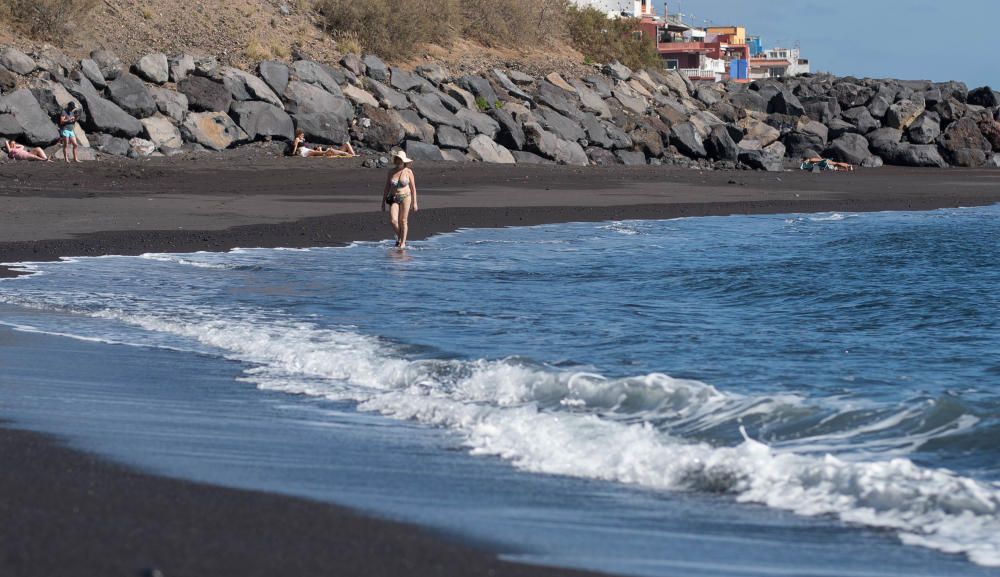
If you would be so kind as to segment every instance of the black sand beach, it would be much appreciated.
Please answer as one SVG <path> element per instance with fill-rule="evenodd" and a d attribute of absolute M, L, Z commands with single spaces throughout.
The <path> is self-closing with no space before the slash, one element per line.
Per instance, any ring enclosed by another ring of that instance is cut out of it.
<path fill-rule="evenodd" d="M 299 499 L 201 485 L 147 475 L 63 447 L 42 435 L 0 428 L 0 508 L 6 520 L 0 538 L 0 575 L 135 575 L 145 567 L 157 567 L 166 575 L 566 575 L 578 573 L 501 563 L 491 555 L 405 525 L 368 519 L 339 508 Z M 114 161 L 78 166 L 56 164 L 7 164 L 0 182 L 0 262 L 55 259 L 64 256 L 230 249 L 234 247 L 303 247 L 388 238 L 387 217 L 377 211 L 384 172 L 360 168 L 358 162 L 255 157 L 235 154 L 186 160 Z M 853 173 L 805 173 L 707 172 L 658 168 L 592 167 L 415 165 L 422 210 L 411 218 L 413 238 L 469 227 L 500 227 L 558 222 L 737 214 L 842 211 L 916 210 L 1000 203 L 1000 171 L 887 168 Z"/>

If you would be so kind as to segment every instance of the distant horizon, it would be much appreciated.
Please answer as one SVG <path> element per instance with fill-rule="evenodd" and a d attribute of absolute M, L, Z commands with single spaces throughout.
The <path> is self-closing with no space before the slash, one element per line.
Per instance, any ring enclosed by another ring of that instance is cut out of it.
<path fill-rule="evenodd" d="M 983 55 L 994 53 L 995 26 L 1000 22 L 1000 3 L 995 0 L 955 0 L 944 6 L 934 0 L 842 0 L 836 7 L 821 0 L 772 0 L 766 3 L 753 3 L 743 0 L 652 0 L 655 13 L 662 17 L 665 3 L 671 14 L 681 13 L 691 25 L 745 26 L 748 34 L 761 37 L 765 49 L 801 47 L 803 58 L 809 58 L 812 72 L 827 72 L 840 76 L 965 82 L 970 89 L 988 85 L 1000 91 L 1000 68 Z M 578 4 L 588 4 L 603 9 L 632 7 L 632 0 L 573 0 Z"/>

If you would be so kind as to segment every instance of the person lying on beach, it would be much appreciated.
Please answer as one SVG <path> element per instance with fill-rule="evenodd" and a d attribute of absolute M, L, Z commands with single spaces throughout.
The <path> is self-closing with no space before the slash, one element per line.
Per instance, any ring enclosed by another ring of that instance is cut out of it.
<path fill-rule="evenodd" d="M 6 140 L 3 146 L 5 151 L 10 159 L 17 160 L 42 161 L 52 161 L 48 157 L 43 149 L 38 147 L 29 150 L 24 146 L 12 140 Z"/>
<path fill-rule="evenodd" d="M 307 146 L 305 142 L 305 136 L 303 130 L 297 130 L 292 145 L 290 156 L 300 156 L 305 158 L 314 157 L 339 158 L 346 158 L 358 156 L 349 141 L 336 148 L 328 148 L 320 146 L 312 147 Z"/>
<path fill-rule="evenodd" d="M 820 157 L 803 158 L 800 170 L 825 170 L 838 171 L 842 170 L 847 171 L 854 171 L 854 166 L 848 163 L 843 163 Z"/>

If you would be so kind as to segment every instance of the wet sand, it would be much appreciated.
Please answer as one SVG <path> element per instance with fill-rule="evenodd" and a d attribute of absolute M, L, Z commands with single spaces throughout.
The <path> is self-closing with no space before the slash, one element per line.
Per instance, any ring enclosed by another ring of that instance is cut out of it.
<path fill-rule="evenodd" d="M 341 508 L 300 499 L 202 485 L 143 474 L 64 447 L 42 435 L 0 427 L 0 509 L 6 522 L 0 526 L 0 574 L 25 576 L 63 574 L 133 575 L 154 566 L 167 575 L 566 575 L 581 573 L 501 563 L 492 555 L 406 525 L 365 518 Z M 59 163 L 4 164 L 0 182 L 0 262 L 55 259 L 66 256 L 229 249 L 235 247 L 304 247 L 389 238 L 388 218 L 377 210 L 386 171 L 361 168 L 358 160 L 287 159 L 234 153 L 221 156 L 108 162 L 70 166 Z M 499 227 L 560 222 L 734 214 L 839 211 L 918 210 L 1000 203 L 1000 170 L 883 169 L 850 173 L 806 173 L 706 172 L 653 167 L 629 168 L 512 167 L 417 163 L 420 211 L 411 217 L 411 240 L 465 227 Z"/>

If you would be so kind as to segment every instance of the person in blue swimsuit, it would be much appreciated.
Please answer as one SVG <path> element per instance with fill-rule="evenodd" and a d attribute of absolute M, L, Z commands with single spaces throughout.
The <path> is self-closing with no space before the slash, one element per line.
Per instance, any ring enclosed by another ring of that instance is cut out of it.
<path fill-rule="evenodd" d="M 60 139 L 63 145 L 64 159 L 69 163 L 68 148 L 71 143 L 73 145 L 73 162 L 80 162 L 78 158 L 78 141 L 76 137 L 74 129 L 78 119 L 77 103 L 70 101 L 61 114 L 58 122 L 60 133 Z"/>
<path fill-rule="evenodd" d="M 406 247 L 406 242 L 408 231 L 408 218 L 411 207 L 414 212 L 418 211 L 417 194 L 414 174 L 410 167 L 413 161 L 408 157 L 404 151 L 397 151 L 392 154 L 394 166 L 389 172 L 383 192 L 381 209 L 384 212 L 389 204 L 391 224 L 397 239 L 396 246 L 401 249 Z"/>

